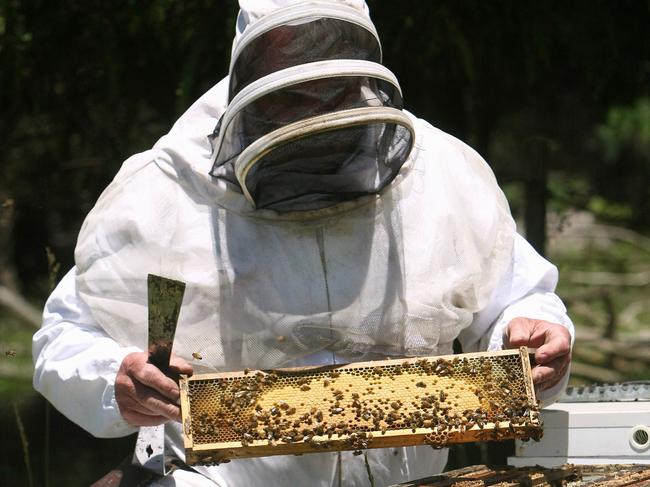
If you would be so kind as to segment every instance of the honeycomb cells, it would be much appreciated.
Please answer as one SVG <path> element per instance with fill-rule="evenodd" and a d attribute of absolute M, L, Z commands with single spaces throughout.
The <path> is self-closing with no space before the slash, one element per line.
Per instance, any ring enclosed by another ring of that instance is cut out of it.
<path fill-rule="evenodd" d="M 186 448 L 219 451 L 221 459 L 239 457 L 327 450 L 353 450 L 392 445 L 427 444 L 437 449 L 455 442 L 538 436 L 537 407 L 532 390 L 527 350 L 358 363 L 335 367 L 284 371 L 247 371 L 240 373 L 206 374 L 184 379 L 183 418 L 186 425 Z M 262 453 L 255 453 L 256 447 L 264 447 Z"/>

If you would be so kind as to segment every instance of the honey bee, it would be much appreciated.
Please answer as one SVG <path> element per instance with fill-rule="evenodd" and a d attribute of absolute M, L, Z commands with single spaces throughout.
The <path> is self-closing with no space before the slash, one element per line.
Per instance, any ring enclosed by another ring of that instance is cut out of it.
<path fill-rule="evenodd" d="M 202 355 L 198 352 L 193 352 L 192 355 L 193 358 L 197 360 L 201 360 L 203 359 Z"/>

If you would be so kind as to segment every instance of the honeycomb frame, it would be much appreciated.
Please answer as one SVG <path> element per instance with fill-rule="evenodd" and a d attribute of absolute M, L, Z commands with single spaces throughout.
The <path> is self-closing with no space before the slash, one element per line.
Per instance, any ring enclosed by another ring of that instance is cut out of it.
<path fill-rule="evenodd" d="M 527 346 L 520 349 L 428 357 L 419 357 L 323 366 L 201 374 L 180 378 L 182 424 L 187 463 L 191 465 L 207 465 L 223 463 L 238 458 L 331 451 L 352 450 L 359 455 L 364 449 L 428 444 L 434 448 L 441 448 L 455 443 L 512 439 L 540 439 L 542 432 L 531 372 L 531 363 Z"/>

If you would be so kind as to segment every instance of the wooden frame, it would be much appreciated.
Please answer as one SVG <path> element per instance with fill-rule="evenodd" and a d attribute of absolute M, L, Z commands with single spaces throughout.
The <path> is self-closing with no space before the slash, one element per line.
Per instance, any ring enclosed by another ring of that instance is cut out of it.
<path fill-rule="evenodd" d="M 426 444 L 439 448 L 455 443 L 516 438 L 540 438 L 541 432 L 528 349 L 522 349 L 445 356 L 388 360 L 317 367 L 305 367 L 264 371 L 250 370 L 181 377 L 181 405 L 187 463 L 192 464 L 222 463 L 231 459 L 275 455 L 404 446 Z"/>

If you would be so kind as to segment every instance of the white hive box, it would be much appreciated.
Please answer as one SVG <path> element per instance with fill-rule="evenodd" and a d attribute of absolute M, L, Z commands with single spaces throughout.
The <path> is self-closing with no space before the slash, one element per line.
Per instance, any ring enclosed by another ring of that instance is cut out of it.
<path fill-rule="evenodd" d="M 557 403 L 541 411 L 540 417 L 544 425 L 544 436 L 539 443 L 516 441 L 515 457 L 508 458 L 508 464 L 515 466 L 527 466 L 538 465 L 546 467 L 553 467 L 568 463 L 584 465 L 603 464 L 650 464 L 650 401 L 647 395 L 650 389 L 646 384 L 634 385 L 627 384 L 614 386 L 600 386 L 586 394 L 568 393 Z M 595 402 L 604 400 L 610 402 Z"/>

